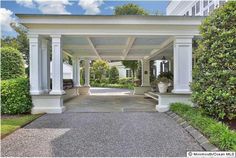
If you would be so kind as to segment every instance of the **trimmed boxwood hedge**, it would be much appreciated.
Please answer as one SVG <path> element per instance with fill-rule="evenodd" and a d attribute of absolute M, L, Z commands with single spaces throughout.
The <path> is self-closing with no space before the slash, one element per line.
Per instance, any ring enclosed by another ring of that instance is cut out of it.
<path fill-rule="evenodd" d="M 4 48 L 0 48 L 1 56 L 1 79 L 4 80 L 11 79 L 15 78 L 22 77 L 25 75 L 24 61 L 22 56 L 20 52 L 16 49 L 11 47 L 2 47 Z"/>
<path fill-rule="evenodd" d="M 31 109 L 32 105 L 31 97 L 29 93 L 29 83 L 27 78 L 16 78 L 18 79 L 4 80 L 1 83 L 1 113 L 4 114 L 18 114 L 29 113 Z"/>
<path fill-rule="evenodd" d="M 236 1 L 228 1 L 224 6 L 220 7 L 214 11 L 211 15 L 204 20 L 200 28 L 200 32 L 203 38 L 198 42 L 198 48 L 195 53 L 197 61 L 193 71 L 193 79 L 192 88 L 193 92 L 192 97 L 194 102 L 203 109 L 204 109 L 207 114 L 213 116 L 214 118 L 221 119 L 225 118 L 232 119 L 236 118 L 236 8 Z"/>

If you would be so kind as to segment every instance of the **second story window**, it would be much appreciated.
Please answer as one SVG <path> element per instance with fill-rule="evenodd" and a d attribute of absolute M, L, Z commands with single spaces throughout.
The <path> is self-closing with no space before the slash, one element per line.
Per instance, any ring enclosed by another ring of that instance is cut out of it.
<path fill-rule="evenodd" d="M 206 7 L 208 4 L 208 0 L 204 0 L 203 6 Z"/>
<path fill-rule="evenodd" d="M 204 16 L 208 16 L 208 9 L 206 9 L 203 13 Z"/>
<path fill-rule="evenodd" d="M 197 15 L 200 11 L 200 2 L 199 0 L 196 4 L 196 13 Z"/>
<path fill-rule="evenodd" d="M 192 16 L 195 16 L 195 4 L 192 8 Z"/>
<path fill-rule="evenodd" d="M 212 4 L 209 8 L 209 13 L 211 13 L 214 9 L 214 4 Z"/>

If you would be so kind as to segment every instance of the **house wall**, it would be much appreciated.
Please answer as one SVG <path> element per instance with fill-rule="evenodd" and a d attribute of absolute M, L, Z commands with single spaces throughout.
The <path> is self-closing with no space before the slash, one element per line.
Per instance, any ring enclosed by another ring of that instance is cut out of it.
<path fill-rule="evenodd" d="M 210 12 L 214 9 L 224 4 L 227 0 L 206 0 L 184 1 L 180 1 L 172 0 L 169 4 L 166 11 L 167 15 L 174 15 L 197 16 L 205 16 L 209 15 Z M 197 12 L 197 6 L 199 3 L 199 12 Z M 193 11 L 192 8 L 195 8 L 195 14 L 191 11 Z M 205 4 L 207 5 L 204 5 Z"/>
<path fill-rule="evenodd" d="M 123 62 L 118 61 L 120 62 L 111 62 L 109 63 L 110 69 L 113 65 L 114 66 L 118 69 L 119 75 L 120 80 L 122 78 L 127 78 L 126 75 L 126 70 L 131 70 L 129 68 L 125 68 L 125 66 L 121 63 Z"/>

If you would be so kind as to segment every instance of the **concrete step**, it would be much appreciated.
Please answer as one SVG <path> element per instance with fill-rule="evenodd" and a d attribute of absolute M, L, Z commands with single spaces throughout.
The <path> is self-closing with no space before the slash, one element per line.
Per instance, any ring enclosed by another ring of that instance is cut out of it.
<path fill-rule="evenodd" d="M 157 101 L 158 101 L 158 95 L 153 92 L 148 92 L 143 94 L 145 95 L 145 96 L 153 99 Z"/>

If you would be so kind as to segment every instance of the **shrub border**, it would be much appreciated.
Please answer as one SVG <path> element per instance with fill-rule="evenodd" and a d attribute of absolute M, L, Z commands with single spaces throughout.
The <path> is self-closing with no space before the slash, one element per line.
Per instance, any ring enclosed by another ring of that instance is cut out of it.
<path fill-rule="evenodd" d="M 187 131 L 198 143 L 205 151 L 219 151 L 219 149 L 217 147 L 210 143 L 208 139 L 199 131 L 187 123 L 187 121 L 185 120 L 177 114 L 174 112 L 170 110 L 170 111 L 165 112 L 165 114 L 166 114 L 174 120 L 186 130 L 184 131 Z"/>

